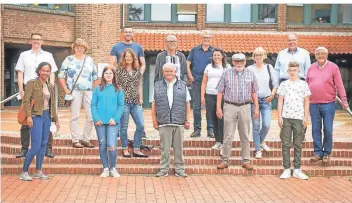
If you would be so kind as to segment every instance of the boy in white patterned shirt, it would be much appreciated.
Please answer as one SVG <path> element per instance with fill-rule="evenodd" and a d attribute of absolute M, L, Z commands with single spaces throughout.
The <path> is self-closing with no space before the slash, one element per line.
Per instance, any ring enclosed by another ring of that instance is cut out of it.
<path fill-rule="evenodd" d="M 281 129 L 280 136 L 282 143 L 282 153 L 284 170 L 280 178 L 285 179 L 291 177 L 290 162 L 290 147 L 293 134 L 294 154 L 294 168 L 293 177 L 305 180 L 309 179 L 301 170 L 301 158 L 302 146 L 304 139 L 304 130 L 307 126 L 307 122 L 309 113 L 309 95 L 311 95 L 308 84 L 304 81 L 300 80 L 298 76 L 300 69 L 299 63 L 294 61 L 289 63 L 288 68 L 289 79 L 281 83 L 278 89 L 277 94 L 279 95 L 278 106 L 278 123 Z"/>

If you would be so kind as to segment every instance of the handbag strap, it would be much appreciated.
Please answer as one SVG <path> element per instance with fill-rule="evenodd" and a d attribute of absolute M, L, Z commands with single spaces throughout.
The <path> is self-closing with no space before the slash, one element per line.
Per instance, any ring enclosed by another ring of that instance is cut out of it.
<path fill-rule="evenodd" d="M 272 81 L 271 74 L 269 66 L 269 64 L 267 64 L 267 70 L 269 74 L 269 86 L 273 87 Z"/>
<path fill-rule="evenodd" d="M 85 55 L 84 59 L 81 69 L 78 76 L 75 81 L 72 87 L 72 89 L 70 93 L 71 95 L 73 91 L 80 76 L 83 70 L 85 63 L 87 57 Z"/>

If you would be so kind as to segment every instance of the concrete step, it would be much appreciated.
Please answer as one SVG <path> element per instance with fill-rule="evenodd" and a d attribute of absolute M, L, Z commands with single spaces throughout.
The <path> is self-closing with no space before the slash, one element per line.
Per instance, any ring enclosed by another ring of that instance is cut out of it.
<path fill-rule="evenodd" d="M 102 165 L 101 160 L 99 155 L 92 155 L 88 156 L 82 155 L 58 155 L 53 158 L 44 157 L 44 163 L 53 164 L 95 164 Z M 141 164 L 150 165 L 158 165 L 160 162 L 160 155 L 153 155 L 147 158 L 134 158 L 136 157 L 126 158 L 118 155 L 117 161 L 117 165 Z M 184 156 L 185 165 L 217 165 L 221 163 L 221 160 L 219 156 Z M 282 157 L 263 157 L 262 159 L 258 159 L 252 158 L 250 162 L 254 165 L 263 166 L 282 166 Z M 329 166 L 352 166 L 352 158 L 338 157 L 331 157 L 330 161 Z M 23 164 L 25 158 L 15 158 L 15 156 L 11 154 L 2 154 L 1 164 Z M 302 165 L 307 166 L 322 166 L 322 161 L 315 163 L 310 161 L 310 157 L 302 157 Z M 242 157 L 230 157 L 230 165 L 241 165 Z M 170 158 L 170 163 L 173 164 L 174 158 L 172 155 Z M 35 157 L 34 159 L 31 164 L 35 164 Z M 293 162 L 293 157 L 291 157 L 291 162 Z"/>
<path fill-rule="evenodd" d="M 88 156 L 93 155 L 98 155 L 99 151 L 98 147 L 92 148 L 77 148 L 62 146 L 58 146 L 53 148 L 53 153 L 56 155 L 84 155 Z M 206 148 L 202 147 L 185 147 L 183 151 L 185 156 L 220 156 L 220 150 L 213 150 L 209 147 Z M 1 146 L 1 152 L 8 154 L 14 154 L 19 153 L 21 149 L 21 145 L 3 144 Z M 334 157 L 352 157 L 352 149 L 340 149 L 338 148 L 333 150 L 331 156 Z M 263 152 L 263 157 L 282 157 L 282 152 L 281 148 L 272 148 L 272 151 L 268 152 Z M 313 148 L 303 148 L 302 151 L 302 157 L 310 157 L 314 156 Z M 150 151 L 145 151 L 146 154 L 151 155 L 160 155 L 160 149 L 156 147 Z M 237 147 L 233 147 L 232 150 L 231 156 L 240 156 L 241 148 Z M 255 149 L 251 147 L 251 156 L 253 157 L 255 154 Z M 122 154 L 122 149 L 118 146 L 118 154 Z M 291 146 L 291 156 L 293 156 L 293 149 Z M 171 154 L 173 154 L 173 150 L 171 148 Z"/>
<path fill-rule="evenodd" d="M 200 165 L 189 165 L 185 167 L 187 175 L 208 174 L 239 175 L 274 175 L 278 176 L 283 172 L 282 166 L 255 166 L 254 170 L 250 171 L 245 170 L 240 166 L 235 166 L 231 165 L 229 168 L 221 170 L 217 169 L 216 166 Z M 47 174 L 74 174 L 97 175 L 101 174 L 102 170 L 102 166 L 97 164 L 79 164 L 75 165 L 59 164 L 45 164 L 43 167 L 43 172 Z M 302 170 L 309 176 L 352 176 L 352 167 L 336 167 L 306 166 L 302 166 Z M 128 175 L 133 174 L 149 175 L 154 176 L 159 170 L 159 165 L 136 165 L 117 165 L 117 169 L 119 173 Z M 2 164 L 1 174 L 20 174 L 22 171 L 23 164 Z M 33 165 L 29 168 L 29 173 L 32 174 L 35 172 L 35 166 Z M 174 174 L 174 169 L 171 165 L 170 175 Z"/>
<path fill-rule="evenodd" d="M 196 139 L 188 140 L 184 140 L 184 147 L 211 147 L 215 144 L 215 140 L 202 140 L 198 138 L 194 138 Z M 7 134 L 1 134 L 1 143 L 6 144 L 12 144 L 17 145 L 21 143 L 19 135 Z M 53 145 L 54 147 L 59 146 L 63 146 L 72 147 L 72 140 L 70 139 L 54 139 L 53 141 Z M 347 148 L 352 149 L 352 142 L 344 142 L 336 141 L 338 142 L 333 142 L 333 148 Z M 266 144 L 270 147 L 277 148 L 281 148 L 281 142 L 282 141 L 279 140 L 275 141 L 266 141 Z M 144 140 L 144 144 L 148 145 L 159 146 L 160 146 L 160 140 L 157 140 L 154 139 L 150 140 Z M 303 144 L 303 148 L 313 148 L 313 142 L 311 141 L 305 141 Z M 240 141 L 233 141 L 232 146 L 233 147 L 240 147 Z M 97 146 L 99 142 L 95 139 L 96 140 L 91 140 L 92 143 Z M 253 141 L 250 141 L 250 146 L 254 148 L 254 144 Z M 121 146 L 121 142 L 122 141 L 118 140 L 118 146 Z"/>

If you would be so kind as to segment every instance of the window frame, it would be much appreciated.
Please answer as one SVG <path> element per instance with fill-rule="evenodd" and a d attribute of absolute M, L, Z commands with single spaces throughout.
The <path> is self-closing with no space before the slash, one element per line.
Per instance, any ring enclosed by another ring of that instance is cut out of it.
<path fill-rule="evenodd" d="M 337 7 L 337 17 L 336 15 L 337 21 L 337 25 L 344 25 L 348 26 L 352 25 L 352 21 L 350 22 L 345 23 L 341 22 L 339 22 L 339 10 L 340 6 L 343 6 L 345 4 L 338 4 Z M 348 4 L 348 5 L 352 5 L 352 4 Z"/>
<path fill-rule="evenodd" d="M 286 13 L 286 17 L 287 25 L 298 25 L 311 26 L 309 25 L 316 26 L 327 26 L 346 25 L 351 25 L 352 23 L 342 23 L 338 22 L 339 6 L 342 4 L 331 4 L 330 23 L 318 23 L 312 22 L 312 4 L 303 4 L 303 10 L 304 8 L 303 15 L 303 23 L 297 23 L 289 22 Z"/>
<path fill-rule="evenodd" d="M 152 21 L 151 18 L 151 9 L 152 4 L 144 4 L 144 21 L 133 21 L 128 19 L 128 16 L 127 18 L 127 22 L 135 23 L 139 23 L 143 22 L 148 23 L 166 23 L 177 24 L 175 23 L 182 24 L 197 24 L 197 13 L 193 14 L 195 15 L 195 21 L 178 21 L 178 15 L 177 8 L 177 4 L 171 4 L 171 21 Z M 128 4 L 126 4 L 127 6 L 127 16 L 129 15 Z M 183 14 L 185 13 L 183 12 L 182 12 Z"/>
<path fill-rule="evenodd" d="M 257 6 L 260 4 L 251 4 L 251 21 L 249 22 L 232 22 L 231 19 L 231 4 L 224 4 L 224 22 L 208 22 L 207 19 L 207 9 L 205 9 L 206 25 L 207 24 L 215 24 L 213 23 L 220 24 L 225 24 L 242 25 L 240 24 L 249 25 L 253 24 L 264 25 L 277 25 L 278 23 L 277 24 L 278 19 L 277 18 L 278 8 L 278 4 L 275 4 L 275 23 L 272 23 L 258 22 L 259 14 L 259 10 L 258 12 L 259 7 Z M 207 4 L 206 7 L 208 6 Z"/>
<path fill-rule="evenodd" d="M 63 5 L 68 5 L 68 10 L 55 9 L 55 5 L 56 5 L 58 4 L 45 4 L 48 6 L 43 6 L 39 4 L 38 5 L 34 5 L 34 3 L 32 4 L 19 4 L 21 3 L 17 4 L 16 3 L 14 4 L 7 4 L 9 5 L 24 6 L 24 7 L 33 8 L 41 9 L 46 10 L 54 11 L 71 12 L 71 13 L 73 12 L 73 8 L 72 4 L 65 4 Z M 58 5 L 61 5 L 60 2 Z"/>

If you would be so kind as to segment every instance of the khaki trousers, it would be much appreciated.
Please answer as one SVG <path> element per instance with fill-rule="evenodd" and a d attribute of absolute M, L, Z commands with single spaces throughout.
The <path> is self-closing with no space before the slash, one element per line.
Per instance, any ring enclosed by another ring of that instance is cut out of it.
<path fill-rule="evenodd" d="M 90 136 L 93 125 L 93 121 L 91 113 L 91 107 L 92 91 L 82 91 L 74 90 L 72 93 L 73 98 L 70 109 L 71 113 L 70 122 L 70 127 L 72 139 L 73 144 L 80 141 L 78 140 L 89 141 Z M 81 139 L 79 132 L 79 126 L 80 110 L 82 105 L 82 103 L 86 113 L 86 118 L 83 135 Z"/>
<path fill-rule="evenodd" d="M 225 103 L 223 108 L 224 116 L 224 139 L 222 147 L 222 161 L 229 165 L 229 158 L 231 154 L 232 148 L 232 143 L 236 129 L 237 125 L 239 133 L 241 145 L 241 154 L 243 162 L 249 162 L 250 156 L 250 144 L 248 136 L 249 135 L 251 118 L 250 112 L 251 114 L 250 103 L 242 106 L 237 106 L 230 104 Z"/>
<path fill-rule="evenodd" d="M 160 171 L 169 171 L 170 161 L 170 153 L 171 145 L 173 146 L 174 152 L 174 163 L 175 171 L 178 172 L 184 172 L 184 168 L 183 149 L 184 131 L 184 127 L 182 126 L 165 126 L 159 128 L 160 141 L 161 151 L 160 168 L 161 166 Z"/>

